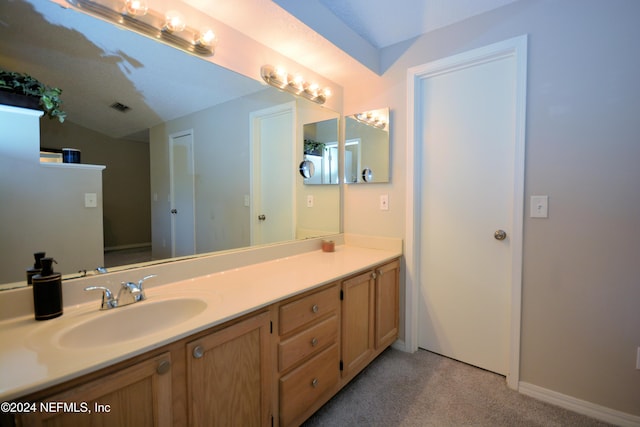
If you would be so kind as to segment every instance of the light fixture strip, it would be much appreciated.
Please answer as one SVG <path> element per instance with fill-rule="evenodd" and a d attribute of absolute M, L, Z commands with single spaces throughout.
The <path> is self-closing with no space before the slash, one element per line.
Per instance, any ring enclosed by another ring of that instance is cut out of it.
<path fill-rule="evenodd" d="M 377 117 L 362 113 L 352 115 L 356 120 L 367 125 L 377 128 L 381 129 L 385 129 L 387 122 L 383 118 Z"/>
<path fill-rule="evenodd" d="M 291 75 L 282 69 L 278 69 L 270 65 L 265 65 L 261 67 L 261 76 L 267 83 L 279 89 L 304 98 L 319 104 L 324 104 L 327 98 L 331 93 L 329 88 L 322 89 L 316 84 L 306 82 L 300 75 Z"/>
<path fill-rule="evenodd" d="M 166 20 L 165 15 L 150 9 L 143 15 L 131 15 L 127 13 L 123 3 L 122 8 L 118 9 L 104 5 L 96 1 L 88 0 L 67 0 L 67 2 L 79 9 L 100 17 L 105 18 L 114 23 L 144 35 L 152 37 L 173 45 L 183 50 L 202 56 L 212 56 L 214 53 L 214 44 L 208 45 L 202 42 L 201 33 L 187 26 L 181 32 L 172 32 L 166 29 Z"/>

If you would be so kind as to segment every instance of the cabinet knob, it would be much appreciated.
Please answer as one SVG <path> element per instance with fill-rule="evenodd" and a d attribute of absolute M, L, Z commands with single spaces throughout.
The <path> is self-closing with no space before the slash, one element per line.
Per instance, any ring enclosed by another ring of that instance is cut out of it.
<path fill-rule="evenodd" d="M 311 344 L 314 348 L 318 343 L 318 339 L 314 337 L 311 341 Z"/>
<path fill-rule="evenodd" d="M 202 358 L 204 354 L 204 350 L 202 346 L 198 345 L 193 350 L 193 357 L 197 359 Z"/>
<path fill-rule="evenodd" d="M 378 269 L 380 270 L 377 270 L 377 274 L 380 276 L 384 275 L 383 274 L 383 270 L 382 269 Z"/>
<path fill-rule="evenodd" d="M 319 310 L 319 308 L 317 304 L 314 304 L 311 309 L 313 313 L 317 313 Z"/>
<path fill-rule="evenodd" d="M 371 274 L 371 278 L 375 280 L 377 277 L 377 276 L 376 272 L 372 272 Z"/>
<path fill-rule="evenodd" d="M 311 385 L 314 389 L 315 388 L 318 386 L 319 382 L 320 381 L 316 378 L 314 378 L 311 383 Z"/>
<path fill-rule="evenodd" d="M 171 362 L 166 360 L 162 360 L 158 365 L 156 370 L 157 374 L 161 375 L 165 374 L 170 371 L 171 367 Z"/>

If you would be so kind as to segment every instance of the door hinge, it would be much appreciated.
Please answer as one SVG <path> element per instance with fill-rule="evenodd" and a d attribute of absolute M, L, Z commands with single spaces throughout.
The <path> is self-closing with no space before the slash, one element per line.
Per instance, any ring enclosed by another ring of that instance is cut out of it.
<path fill-rule="evenodd" d="M 340 371 L 343 371 L 344 367 L 343 365 L 343 361 L 341 360 L 340 359 L 339 367 Z"/>
<path fill-rule="evenodd" d="M 340 290 L 340 300 L 344 300 L 344 291 L 342 290 Z"/>

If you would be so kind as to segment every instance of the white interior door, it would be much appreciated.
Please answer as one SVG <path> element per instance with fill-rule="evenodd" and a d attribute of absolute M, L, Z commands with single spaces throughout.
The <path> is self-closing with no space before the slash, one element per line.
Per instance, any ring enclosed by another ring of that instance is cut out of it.
<path fill-rule="evenodd" d="M 195 254 L 195 179 L 193 145 L 193 135 L 192 131 L 187 131 L 170 135 L 170 187 L 171 245 L 172 257 Z"/>
<path fill-rule="evenodd" d="M 274 107 L 251 113 L 251 128 L 253 144 L 252 165 L 252 203 L 251 207 L 252 235 L 252 244 L 264 244 L 295 239 L 295 166 L 295 103 L 287 103 Z"/>
<path fill-rule="evenodd" d="M 420 106 L 418 120 L 422 122 L 422 138 L 421 168 L 419 256 L 420 283 L 418 309 L 418 346 L 506 376 L 509 365 L 510 306 L 511 298 L 511 243 L 514 178 L 516 95 L 516 61 L 512 55 L 479 62 L 465 67 L 458 67 L 423 79 L 417 94 Z M 507 234 L 504 240 L 495 239 L 494 233 L 501 230 Z"/>

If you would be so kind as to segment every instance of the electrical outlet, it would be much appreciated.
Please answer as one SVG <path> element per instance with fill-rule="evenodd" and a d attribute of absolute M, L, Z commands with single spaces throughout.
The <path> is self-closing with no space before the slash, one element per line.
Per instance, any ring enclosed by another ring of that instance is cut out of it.
<path fill-rule="evenodd" d="M 306 203 L 307 208 L 312 208 L 314 205 L 314 196 L 312 195 L 307 195 L 307 205 Z"/>
<path fill-rule="evenodd" d="M 380 210 L 389 210 L 389 206 L 388 195 L 386 194 L 382 194 L 384 195 L 380 195 L 379 204 Z"/>

